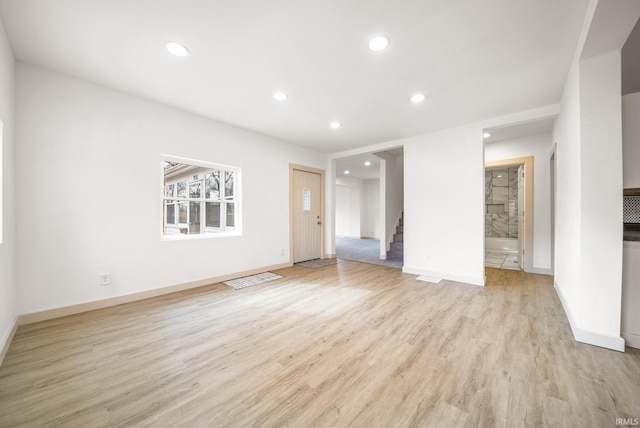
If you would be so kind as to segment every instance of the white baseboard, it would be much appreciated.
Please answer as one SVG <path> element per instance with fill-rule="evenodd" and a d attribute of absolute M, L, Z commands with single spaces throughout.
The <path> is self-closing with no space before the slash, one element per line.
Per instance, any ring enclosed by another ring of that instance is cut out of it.
<path fill-rule="evenodd" d="M 248 270 L 199 280 L 131 294 L 78 304 L 19 315 L 17 321 L 17 325 L 22 325 L 61 317 L 75 314 L 109 307 L 181 291 L 226 281 L 232 279 L 256 274 L 271 270 L 276 270 L 292 266 L 291 262 Z"/>
<path fill-rule="evenodd" d="M 420 276 L 424 276 L 454 281 L 464 283 L 475 285 L 484 286 L 485 284 L 485 280 L 484 276 L 478 277 L 472 277 L 453 274 L 433 271 L 410 267 L 405 266 L 402 269 L 403 272 Z"/>
<path fill-rule="evenodd" d="M 624 352 L 625 350 L 625 339 L 622 337 L 611 336 L 583 329 L 579 327 L 565 298 L 560 287 L 554 281 L 554 287 L 563 307 L 571 328 L 575 340 L 579 342 L 601 347 L 617 351 Z"/>
<path fill-rule="evenodd" d="M 534 267 L 530 269 L 529 273 L 539 274 L 546 275 L 552 275 L 551 269 L 549 268 L 536 268 Z"/>
<path fill-rule="evenodd" d="M 16 317 L 13 322 L 10 329 L 7 331 L 0 344 L 0 367 L 7 353 L 18 326 L 18 318 Z"/>
<path fill-rule="evenodd" d="M 640 349 L 640 335 L 633 334 L 629 333 L 623 333 L 625 332 L 621 333 L 622 337 L 624 338 L 626 342 L 626 346 L 632 347 L 638 349 Z"/>

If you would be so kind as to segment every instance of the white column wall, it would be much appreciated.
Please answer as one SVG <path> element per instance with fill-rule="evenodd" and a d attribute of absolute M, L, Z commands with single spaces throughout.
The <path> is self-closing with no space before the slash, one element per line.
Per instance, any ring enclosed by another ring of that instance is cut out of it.
<path fill-rule="evenodd" d="M 623 227 L 622 168 L 621 61 L 621 52 L 618 50 L 580 61 L 580 88 L 581 184 L 580 190 L 581 196 L 581 288 L 579 305 L 581 309 L 579 323 L 582 329 L 613 338 L 620 338 L 622 262 L 622 233 Z"/>
<path fill-rule="evenodd" d="M 480 285 L 484 284 L 484 166 L 482 134 L 482 125 L 474 124 L 433 133 L 404 140 L 404 181 L 405 195 L 404 272 L 431 276 Z"/>
<path fill-rule="evenodd" d="M 15 155 L 14 126 L 14 58 L 1 21 L 0 22 L 0 121 L 2 121 L 2 142 L 0 156 L 0 187 L 0 217 L 2 238 L 0 245 L 0 364 L 2 359 L 1 352 L 8 343 L 16 321 L 16 280 L 15 263 L 16 259 L 15 206 L 15 170 L 14 159 Z"/>

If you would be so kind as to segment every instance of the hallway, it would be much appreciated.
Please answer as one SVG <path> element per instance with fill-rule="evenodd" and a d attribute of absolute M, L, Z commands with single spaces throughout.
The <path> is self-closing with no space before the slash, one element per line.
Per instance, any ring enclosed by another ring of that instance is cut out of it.
<path fill-rule="evenodd" d="M 395 268 L 402 269 L 403 261 L 380 260 L 379 255 L 380 241 L 375 239 L 361 239 L 345 237 L 336 237 L 336 256 L 337 258 Z"/>

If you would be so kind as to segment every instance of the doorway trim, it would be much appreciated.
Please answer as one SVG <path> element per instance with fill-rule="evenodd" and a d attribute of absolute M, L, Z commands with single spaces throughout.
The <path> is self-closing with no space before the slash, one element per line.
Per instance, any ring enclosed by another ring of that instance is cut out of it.
<path fill-rule="evenodd" d="M 295 164 L 289 163 L 289 247 L 289 261 L 293 266 L 294 256 L 293 252 L 294 244 L 294 170 L 317 174 L 320 175 L 320 233 L 320 259 L 326 259 L 324 238 L 325 222 L 325 171 L 321 169 Z"/>
<path fill-rule="evenodd" d="M 524 185 L 525 193 L 524 198 L 525 202 L 524 213 L 524 272 L 532 272 L 533 266 L 533 187 L 534 179 L 533 175 L 534 171 L 533 166 L 534 156 L 522 157 L 485 162 L 485 168 L 505 167 L 519 165 L 524 165 Z"/>

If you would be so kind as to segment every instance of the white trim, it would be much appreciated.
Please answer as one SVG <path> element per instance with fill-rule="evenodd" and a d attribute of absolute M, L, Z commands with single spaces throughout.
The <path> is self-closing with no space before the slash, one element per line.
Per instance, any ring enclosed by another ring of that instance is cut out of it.
<path fill-rule="evenodd" d="M 562 304 L 564 310 L 567 317 L 575 340 L 579 342 L 601 347 L 621 352 L 625 352 L 625 339 L 622 337 L 611 336 L 583 329 L 579 327 L 568 305 L 560 287 L 557 284 L 554 280 L 554 288 Z"/>
<path fill-rule="evenodd" d="M 194 281 L 131 294 L 104 299 L 41 311 L 19 315 L 17 321 L 18 326 L 80 313 L 109 307 L 132 302 L 185 290 L 214 284 L 241 277 L 253 275 L 267 271 L 281 269 L 292 266 L 292 263 L 287 262 L 280 264 L 262 267 Z"/>
<path fill-rule="evenodd" d="M 640 335 L 638 335 L 630 333 L 623 333 L 625 332 L 621 333 L 622 337 L 624 338 L 626 342 L 626 346 L 632 347 L 638 349 L 640 349 Z"/>
<path fill-rule="evenodd" d="M 535 274 L 548 275 L 552 275 L 551 270 L 550 268 L 539 268 L 533 267 L 528 271 L 524 271 L 526 272 Z"/>
<path fill-rule="evenodd" d="M 18 325 L 18 318 L 16 317 L 13 322 L 10 328 L 3 338 L 0 347 L 0 366 L 1 366 L 10 346 L 17 329 Z"/>
<path fill-rule="evenodd" d="M 484 277 L 472 277 L 439 272 L 432 271 L 416 268 L 406 266 L 402 268 L 403 273 L 407 273 L 416 275 L 421 276 L 425 276 L 459 282 L 474 285 L 485 286 L 485 281 Z"/>

